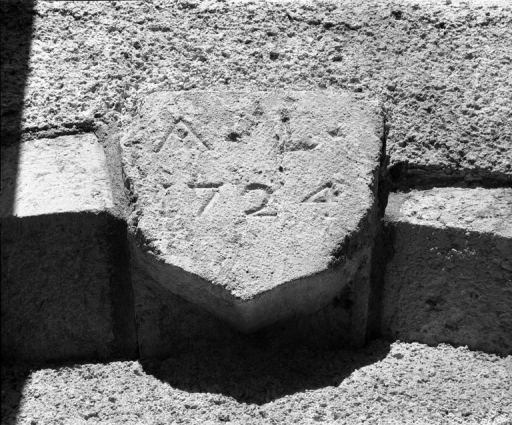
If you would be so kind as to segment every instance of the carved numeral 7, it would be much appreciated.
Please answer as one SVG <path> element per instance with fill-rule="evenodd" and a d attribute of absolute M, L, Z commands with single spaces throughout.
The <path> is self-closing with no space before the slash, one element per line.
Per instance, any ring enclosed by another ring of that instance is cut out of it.
<path fill-rule="evenodd" d="M 213 206 L 217 199 L 219 195 L 218 191 L 222 184 L 223 183 L 209 183 L 205 184 L 189 184 L 188 186 L 193 189 L 202 193 L 208 193 L 204 196 L 204 200 L 199 210 L 198 215 L 202 215 L 208 212 Z"/>

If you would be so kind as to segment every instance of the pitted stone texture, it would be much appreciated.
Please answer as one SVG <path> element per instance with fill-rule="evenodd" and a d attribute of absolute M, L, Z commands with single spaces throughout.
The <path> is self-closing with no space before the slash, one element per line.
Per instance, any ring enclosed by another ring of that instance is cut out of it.
<path fill-rule="evenodd" d="M 373 230 L 374 186 L 380 156 L 383 121 L 376 104 L 359 102 L 353 95 L 327 92 L 252 93 L 238 92 L 162 92 L 149 95 L 142 104 L 139 121 L 123 140 L 125 172 L 138 199 L 131 223 L 136 224 L 140 250 L 133 256 L 147 263 L 147 270 L 167 288 L 229 321 L 238 328 L 248 331 L 296 314 L 315 311 L 327 304 L 349 281 L 359 266 L 369 258 L 369 244 L 362 235 Z M 358 247 L 351 250 L 351 261 L 338 260 L 356 239 Z M 341 262 L 340 271 L 333 266 Z"/>
<path fill-rule="evenodd" d="M 417 341 L 431 344 L 449 342 L 458 345 L 467 345 L 473 349 L 508 354 L 512 353 L 512 189 L 466 189 L 446 188 L 391 195 L 386 212 L 386 228 L 394 253 L 387 266 L 384 288 L 382 330 L 388 337 L 408 341 Z"/>
<path fill-rule="evenodd" d="M 113 203 L 104 151 L 93 133 L 71 136 L 63 136 L 52 139 L 41 139 L 24 142 L 20 145 L 2 149 L 2 186 L 1 213 L 2 217 L 12 215 L 20 217 L 67 212 L 92 211 L 102 211 L 113 207 Z"/>
<path fill-rule="evenodd" d="M 42 139 L 29 141 L 17 146 L 12 146 L 2 150 L 2 201 L 1 206 L 2 216 L 13 215 L 19 217 L 77 211 L 101 211 L 113 206 L 108 174 L 106 170 L 106 159 L 102 148 L 94 134 L 89 133 L 84 135 L 58 137 L 54 139 Z"/>
<path fill-rule="evenodd" d="M 111 214 L 113 198 L 110 188 L 113 181 L 101 143 L 93 133 L 47 139 L 41 139 L 2 149 L 1 280 L 2 289 L 1 310 L 2 358 L 32 361 L 125 357 L 134 357 L 137 351 L 132 290 L 130 282 L 125 222 Z"/>
<path fill-rule="evenodd" d="M 400 195 L 392 195 L 393 199 L 404 199 L 400 205 L 399 216 L 401 220 L 405 220 L 413 225 L 428 226 L 441 229 L 448 228 L 456 228 L 473 232 L 494 234 L 503 237 L 512 239 L 512 191 L 508 189 L 488 190 L 479 188 L 474 190 L 451 188 L 417 192 L 412 195 L 399 198 Z M 392 217 L 396 212 L 392 205 L 387 215 Z"/>

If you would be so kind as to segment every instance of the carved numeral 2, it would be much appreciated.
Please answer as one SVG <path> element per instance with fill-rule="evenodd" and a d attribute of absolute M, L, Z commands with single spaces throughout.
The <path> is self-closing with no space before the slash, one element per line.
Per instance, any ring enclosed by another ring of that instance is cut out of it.
<path fill-rule="evenodd" d="M 265 192 L 265 196 L 258 205 L 252 207 L 244 211 L 248 216 L 262 217 L 272 217 L 277 216 L 277 211 L 270 207 L 268 205 L 271 198 L 270 197 L 273 191 L 269 186 L 262 184 L 257 183 L 253 183 L 246 186 L 244 191 L 246 195 L 248 192 L 257 190 Z"/>

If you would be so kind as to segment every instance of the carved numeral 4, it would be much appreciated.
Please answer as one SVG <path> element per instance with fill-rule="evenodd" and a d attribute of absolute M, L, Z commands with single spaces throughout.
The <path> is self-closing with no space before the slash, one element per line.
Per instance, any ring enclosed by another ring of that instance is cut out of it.
<path fill-rule="evenodd" d="M 339 191 L 334 187 L 332 183 L 327 183 L 310 194 L 303 199 L 302 203 L 327 203 L 331 202 L 339 195 Z"/>

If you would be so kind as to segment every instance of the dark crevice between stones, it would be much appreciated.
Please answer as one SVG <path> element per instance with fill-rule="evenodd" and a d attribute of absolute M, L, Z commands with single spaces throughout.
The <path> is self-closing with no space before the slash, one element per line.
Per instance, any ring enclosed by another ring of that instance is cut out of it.
<path fill-rule="evenodd" d="M 111 218 L 108 228 L 110 242 L 108 251 L 109 261 L 111 266 L 110 287 L 109 293 L 112 313 L 113 331 L 115 338 L 111 345 L 112 356 L 116 358 L 131 359 L 139 358 L 139 348 L 137 326 L 135 316 L 135 302 L 130 270 L 130 253 L 128 243 L 128 227 L 124 220 L 116 218 Z"/>
<path fill-rule="evenodd" d="M 384 130 L 382 138 L 382 143 L 377 193 L 377 231 L 372 252 L 372 259 L 370 279 L 370 289 L 367 324 L 367 342 L 380 337 L 380 320 L 382 312 L 382 299 L 384 284 L 385 269 L 392 250 L 392 245 L 390 245 L 383 225 L 383 220 L 388 201 L 389 194 L 393 186 L 391 177 L 388 169 L 389 159 L 387 152 L 387 141 L 390 128 L 388 111 L 383 107 L 383 124 Z"/>
<path fill-rule="evenodd" d="M 512 187 L 512 174 L 508 174 L 501 172 L 492 171 L 476 167 L 471 169 L 453 170 L 436 166 L 427 166 L 413 165 L 405 163 L 398 163 L 388 168 L 390 189 L 393 192 L 408 192 L 412 190 L 428 190 L 436 187 L 479 188 L 507 188 Z"/>
<path fill-rule="evenodd" d="M 140 354 L 139 336 L 135 314 L 136 308 L 131 269 L 131 264 L 128 233 L 128 218 L 133 208 L 132 204 L 133 200 L 122 165 L 122 150 L 120 142 L 121 131 L 115 122 L 110 125 L 97 125 L 94 132 L 105 153 L 107 168 L 110 182 L 110 186 L 114 201 L 114 208 L 109 212 L 114 218 L 114 236 L 115 240 L 111 245 L 111 251 L 110 260 L 113 267 L 112 275 L 115 281 L 111 283 L 112 309 L 112 317 L 114 324 L 115 335 L 124 335 L 129 342 L 127 346 L 119 346 L 118 357 L 126 356 L 130 358 L 139 358 Z M 118 319 L 126 315 L 126 320 L 122 321 Z M 135 350 L 131 349 L 134 344 Z M 118 300 L 123 300 L 122 304 Z"/>
<path fill-rule="evenodd" d="M 379 223 L 380 229 L 375 241 L 372 259 L 371 282 L 371 291 L 369 303 L 369 312 L 367 334 L 367 339 L 370 341 L 374 339 L 382 338 L 381 327 L 381 321 L 383 310 L 383 299 L 385 283 L 385 278 L 387 265 L 392 259 L 395 251 L 394 246 L 395 237 L 394 233 L 395 229 L 391 226 L 386 226 L 384 222 L 384 210 L 380 210 Z"/>
<path fill-rule="evenodd" d="M 127 269 L 129 270 L 130 286 L 132 294 L 133 319 L 135 328 L 137 351 L 137 358 L 142 357 L 141 338 L 140 336 L 142 331 L 137 318 L 138 309 L 137 306 L 137 295 L 134 279 L 134 268 L 132 255 L 130 247 L 130 233 L 134 235 L 140 234 L 138 227 L 138 222 L 141 216 L 136 214 L 138 195 L 135 190 L 132 180 L 127 176 L 122 165 L 122 161 L 121 158 L 119 167 L 121 171 L 121 176 L 120 180 L 123 190 L 123 203 L 126 207 L 125 213 L 126 229 L 126 235 L 125 244 L 127 252 Z"/>
<path fill-rule="evenodd" d="M 50 126 L 25 128 L 20 136 L 20 141 L 24 142 L 41 138 L 50 139 L 65 136 L 82 134 L 87 133 L 96 133 L 102 124 L 100 122 L 93 119 L 89 119 L 81 121 L 71 122 L 64 123 L 58 126 Z"/>

